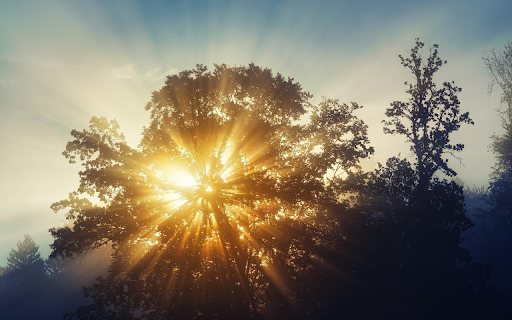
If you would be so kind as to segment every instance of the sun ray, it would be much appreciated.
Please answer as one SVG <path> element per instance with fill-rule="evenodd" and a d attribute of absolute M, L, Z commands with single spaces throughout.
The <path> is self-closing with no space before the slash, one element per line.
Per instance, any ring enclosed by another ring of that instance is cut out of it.
<path fill-rule="evenodd" d="M 290 123 L 304 112 L 309 95 L 291 81 L 251 65 L 247 68 L 217 66 L 215 73 L 208 73 L 201 68 L 169 77 L 164 88 L 154 93 L 147 107 L 151 114 L 151 123 L 144 130 L 142 139 L 137 149 L 131 149 L 122 141 L 113 124 L 101 119 L 86 133 L 75 132 L 77 140 L 71 142 L 65 154 L 73 158 L 77 155 L 86 160 L 80 190 L 99 192 L 105 205 L 99 213 L 86 212 L 86 218 L 75 223 L 76 230 L 84 230 L 93 240 L 75 237 L 87 245 L 94 246 L 108 239 L 115 245 L 110 281 L 126 281 L 126 286 L 142 282 L 146 296 L 137 297 L 139 304 L 157 306 L 159 310 L 174 310 L 170 303 L 180 306 L 197 300 L 205 308 L 210 308 L 210 301 L 220 301 L 241 306 L 249 313 L 262 307 L 269 291 L 279 294 L 271 299 L 292 300 L 290 277 L 299 276 L 293 256 L 302 257 L 305 253 L 294 241 L 312 236 L 302 232 L 307 226 L 315 228 L 313 220 L 323 196 L 323 175 L 333 160 L 327 157 L 323 165 L 311 171 L 311 163 L 319 154 L 309 152 L 310 144 L 319 142 L 317 127 Z M 87 148 L 92 145 L 101 147 L 97 160 Z M 79 224 L 88 224 L 90 218 L 97 228 L 91 231 Z M 351 146 L 365 143 L 363 139 L 349 142 Z M 102 232 L 108 235 L 103 238 L 93 238 Z M 73 233 L 63 233 L 64 237 L 73 237 Z M 145 298 L 157 295 L 148 302 Z M 355 151 L 353 157 L 361 156 Z"/>

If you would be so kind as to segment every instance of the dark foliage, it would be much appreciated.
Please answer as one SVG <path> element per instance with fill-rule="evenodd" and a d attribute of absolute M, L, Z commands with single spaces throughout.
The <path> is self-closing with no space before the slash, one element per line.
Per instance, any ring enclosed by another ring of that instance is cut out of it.
<path fill-rule="evenodd" d="M 512 292 L 512 276 L 510 272 L 512 265 L 512 257 L 509 253 L 512 249 L 512 232 L 511 227 L 506 218 L 506 215 L 500 214 L 493 210 L 495 207 L 489 206 L 489 192 L 482 190 L 470 191 L 466 190 L 465 197 L 468 208 L 468 215 L 475 224 L 475 226 L 466 232 L 464 246 L 468 248 L 475 260 L 487 264 L 492 267 L 492 276 L 490 282 L 497 290 L 506 291 L 509 298 Z M 512 313 L 511 307 L 509 299 L 508 313 Z"/>
<path fill-rule="evenodd" d="M 53 259 L 43 260 L 40 256 L 38 247 L 30 236 L 25 235 L 24 240 L 18 243 L 17 248 L 11 249 L 8 258 L 8 264 L 0 278 L 0 319 L 13 319 L 28 320 L 37 319 L 46 320 L 61 319 L 64 313 L 71 311 L 80 299 L 79 295 L 70 294 L 70 289 L 62 276 L 64 272 L 61 259 Z"/>
<path fill-rule="evenodd" d="M 512 223 L 512 202 L 509 195 L 512 188 L 512 45 L 510 42 L 502 53 L 492 50 L 486 53 L 483 60 L 491 76 L 490 90 L 494 84 L 498 84 L 502 92 L 501 97 L 501 101 L 506 104 L 506 109 L 500 112 L 504 133 L 500 135 L 496 134 L 492 136 L 491 150 L 494 154 L 496 158 L 496 163 L 490 183 L 489 192 L 486 198 L 487 203 L 490 207 L 488 219 L 493 219 L 496 223 L 510 226 Z"/>
<path fill-rule="evenodd" d="M 483 60 L 491 78 L 489 89 L 492 93 L 493 86 L 497 84 L 501 90 L 501 101 L 505 106 L 505 110 L 499 110 L 504 134 L 494 134 L 491 138 L 490 150 L 495 154 L 496 162 L 490 181 L 490 185 L 487 191 L 482 197 L 486 204 L 475 216 L 479 223 L 478 231 L 472 234 L 473 238 L 470 244 L 478 254 L 481 260 L 493 266 L 494 276 L 494 282 L 497 288 L 508 291 L 510 297 L 512 293 L 512 277 L 510 273 L 512 266 L 512 217 L 512 202 L 511 198 L 512 186 L 512 44 L 508 43 L 502 53 L 493 49 L 485 53 Z M 512 307 L 507 311 L 512 315 Z"/>
<path fill-rule="evenodd" d="M 434 178 L 422 192 L 418 200 L 417 191 L 419 178 L 416 170 L 405 160 L 393 158 L 374 172 L 350 176 L 340 188 L 354 194 L 344 201 L 349 208 L 349 216 L 356 220 L 354 230 L 345 231 L 345 241 L 340 243 L 340 252 L 349 252 L 356 257 L 346 256 L 340 265 L 349 264 L 351 276 L 361 299 L 368 302 L 363 305 L 353 304 L 349 318 L 371 319 L 375 318 L 386 319 L 468 319 L 499 318 L 503 297 L 496 293 L 487 283 L 491 272 L 488 266 L 473 262 L 469 250 L 460 246 L 463 240 L 462 233 L 472 225 L 465 213 L 462 189 L 456 183 Z M 354 257 L 357 264 L 352 263 Z"/>
<path fill-rule="evenodd" d="M 345 194 L 344 203 L 349 211 L 348 216 L 354 223 L 346 224 L 339 243 L 339 252 L 350 252 L 338 264 L 350 271 L 351 280 L 358 292 L 356 301 L 366 300 L 367 304 L 354 303 L 348 306 L 347 318 L 372 319 L 469 319 L 500 318 L 504 299 L 487 284 L 491 267 L 473 262 L 469 251 L 461 246 L 463 240 L 462 233 L 473 225 L 466 215 L 462 188 L 455 183 L 439 179 L 433 175 L 438 171 L 452 176 L 456 174 L 442 157 L 443 153 L 462 150 L 463 144 L 450 145 L 450 134 L 458 129 L 462 123 L 472 123 L 468 113 L 460 113 L 456 94 L 461 90 L 445 82 L 442 89 L 437 89 L 432 77 L 444 63 L 438 56 L 437 46 L 433 47 L 425 64 L 420 53 L 424 45 L 418 39 L 408 58 L 400 57 L 403 65 L 411 70 L 416 80 L 407 91 L 411 96 L 409 103 L 393 102 L 385 114 L 392 119 L 384 123 L 394 129 L 385 128 L 385 132 L 405 135 L 410 143 L 415 162 L 412 166 L 407 160 L 392 158 L 373 172 L 349 174 L 348 178 L 337 182 L 336 188 Z M 354 294 L 347 291 L 346 301 Z"/>

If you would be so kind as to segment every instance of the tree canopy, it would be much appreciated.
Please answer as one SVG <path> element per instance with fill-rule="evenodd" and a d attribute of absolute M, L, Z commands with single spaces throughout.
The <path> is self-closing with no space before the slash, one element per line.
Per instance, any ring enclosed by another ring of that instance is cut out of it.
<path fill-rule="evenodd" d="M 251 64 L 245 68 L 217 64 L 212 72 L 203 65 L 168 77 L 163 88 L 154 92 L 146 107 L 151 116 L 138 147 L 134 148 L 127 145 L 116 121 L 93 117 L 87 130 L 71 132 L 74 139 L 68 143 L 63 154 L 71 163 L 80 162 L 83 167 L 78 188 L 69 198 L 51 205 L 54 210 L 68 210 L 70 225 L 50 230 L 54 237 L 53 256 L 72 257 L 109 243 L 114 249 L 109 275 L 84 292 L 96 302 L 79 310 L 73 315 L 79 318 L 128 319 L 138 313 L 140 318 L 161 319 L 172 317 L 223 318 L 296 313 L 307 298 L 309 276 L 321 263 L 317 248 L 328 246 L 321 236 L 332 228 L 325 206 L 335 201 L 326 185 L 325 176 L 328 172 L 348 170 L 373 151 L 367 145 L 366 126 L 351 113 L 361 107 L 354 103 L 350 106 L 325 98 L 317 107 L 308 102 L 312 96 L 291 79 Z M 300 117 L 309 114 L 310 120 L 306 125 L 299 122 Z M 92 204 L 86 196 L 97 196 L 100 204 Z"/>
<path fill-rule="evenodd" d="M 451 82 L 443 82 L 442 86 L 438 87 L 433 79 L 435 73 L 447 62 L 438 57 L 438 45 L 433 45 L 427 59 L 423 60 L 422 53 L 424 44 L 416 38 L 416 44 L 411 50 L 408 57 L 399 56 L 402 65 L 411 70 L 414 79 L 413 83 L 405 82 L 409 87 L 406 92 L 410 95 L 409 102 L 394 101 L 386 111 L 386 115 L 391 119 L 383 121 L 385 125 L 384 133 L 404 135 L 411 144 L 411 150 L 414 155 L 419 176 L 419 185 L 423 188 L 438 170 L 450 176 L 456 175 L 455 171 L 448 166 L 448 159 L 444 158 L 444 154 L 463 150 L 464 145 L 460 143 L 454 144 L 450 143 L 450 134 L 459 129 L 463 123 L 473 124 L 468 112 L 461 113 L 457 94 L 462 90 Z"/>

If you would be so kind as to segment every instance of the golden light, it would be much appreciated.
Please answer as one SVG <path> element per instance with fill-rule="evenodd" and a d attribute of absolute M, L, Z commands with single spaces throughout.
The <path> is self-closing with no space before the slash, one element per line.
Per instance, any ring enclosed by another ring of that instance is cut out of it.
<path fill-rule="evenodd" d="M 107 170 L 109 180 L 97 186 L 106 196 L 106 209 L 97 209 L 99 225 L 115 237 L 117 254 L 124 277 L 144 280 L 148 286 L 147 291 L 161 292 L 179 302 L 185 293 L 189 302 L 200 297 L 206 306 L 216 293 L 241 305 L 257 308 L 270 296 L 263 297 L 268 288 L 287 298 L 287 285 L 285 279 L 296 265 L 293 259 L 303 259 L 297 248 L 302 240 L 306 224 L 313 225 L 318 199 L 322 194 L 322 175 L 330 162 L 318 166 L 318 151 L 310 155 L 309 151 L 324 135 L 313 133 L 324 124 L 309 128 L 291 123 L 302 110 L 301 100 L 307 100 L 307 95 L 287 95 L 278 87 L 262 86 L 258 83 L 244 82 L 245 89 L 228 82 L 233 80 L 227 68 L 226 74 L 209 86 L 196 86 L 199 75 L 180 74 L 185 80 L 170 78 L 163 89 L 156 93 L 147 107 L 151 112 L 151 125 L 145 128 L 138 149 L 129 149 L 111 139 L 104 139 L 114 150 L 115 159 Z M 93 129 L 101 133 L 93 135 L 94 140 L 103 133 L 114 135 L 106 120 L 99 119 Z M 279 77 L 273 80 L 294 93 L 301 89 Z M 104 162 L 102 157 L 96 164 L 100 179 L 107 176 L 103 170 Z M 73 140 L 67 154 L 81 149 L 80 140 Z"/>
<path fill-rule="evenodd" d="M 160 165 L 169 161 L 158 157 L 155 165 L 150 166 L 155 178 L 151 184 L 158 195 L 157 199 L 165 205 L 166 212 L 162 219 L 155 221 L 155 228 L 167 224 L 166 220 L 178 217 L 182 220 L 180 228 L 186 234 L 195 234 L 196 241 L 202 241 L 209 248 L 201 253 L 207 258 L 212 255 L 214 251 L 224 251 L 224 255 L 229 254 L 223 246 L 226 239 L 252 243 L 256 247 L 260 246 L 250 233 L 265 227 L 264 217 L 270 209 L 268 201 L 261 197 L 252 188 L 250 182 L 269 173 L 271 166 L 266 159 L 259 159 L 253 156 L 261 153 L 261 146 L 244 145 L 246 138 L 242 132 L 235 136 L 232 131 L 228 139 L 219 139 L 220 143 L 208 145 L 209 149 L 201 153 L 189 151 L 190 146 L 185 145 L 184 139 L 174 136 L 174 141 L 182 144 L 176 146 L 178 158 L 173 164 Z M 267 260 L 262 253 L 254 256 L 260 261 L 260 265 L 265 266 Z M 180 239 L 181 245 L 190 240 L 190 236 Z M 212 241 L 219 241 L 216 246 L 211 246 Z M 254 152 L 255 147 L 258 147 L 258 152 Z M 173 237 L 170 241 L 178 240 Z"/>

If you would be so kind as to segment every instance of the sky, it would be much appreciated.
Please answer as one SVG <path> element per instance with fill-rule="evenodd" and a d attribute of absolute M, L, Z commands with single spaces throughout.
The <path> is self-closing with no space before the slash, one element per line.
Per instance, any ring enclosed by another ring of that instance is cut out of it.
<path fill-rule="evenodd" d="M 50 205 L 65 198 L 78 187 L 80 166 L 68 164 L 62 153 L 73 129 L 85 130 L 92 116 L 104 116 L 118 121 L 130 145 L 136 147 L 143 126 L 148 124 L 149 116 L 144 108 L 154 90 L 161 88 L 167 75 L 194 68 L 199 62 L 213 69 L 213 64 L 246 65 L 252 62 L 294 79 L 314 96 L 312 102 L 317 103 L 324 97 L 334 98 L 346 103 L 355 102 L 365 107 L 356 113 L 367 125 L 371 144 L 376 150 L 371 163 L 382 162 L 392 156 L 410 157 L 409 147 L 403 138 L 383 134 L 381 121 L 385 119 L 384 112 L 392 101 L 407 99 L 404 82 L 411 79 L 411 74 L 400 65 L 399 54 L 406 55 L 418 37 L 428 47 L 438 43 L 440 57 L 448 62 L 436 75 L 435 82 L 453 81 L 463 90 L 459 95 L 462 111 L 469 111 L 475 125 L 462 127 L 453 137 L 454 142 L 466 144 L 461 154 L 463 165 L 453 158 L 450 162 L 466 186 L 486 186 L 494 159 L 488 151 L 490 136 L 502 131 L 496 109 L 500 108 L 499 89 L 488 95 L 489 76 L 482 62 L 484 52 L 493 48 L 500 50 L 512 39 L 512 0 L 473 1 L 469 0 L 417 1 L 274 1 L 195 0 L 185 1 L 28 1 L 0 0 L 0 264 L 5 266 L 8 253 L 25 234 L 31 235 L 39 245 L 43 256 L 49 255 L 51 239 L 48 229 L 64 224 L 64 212 L 52 212 Z"/>

